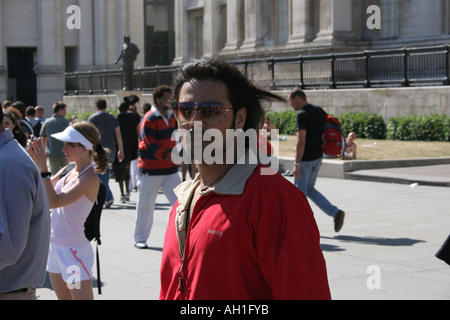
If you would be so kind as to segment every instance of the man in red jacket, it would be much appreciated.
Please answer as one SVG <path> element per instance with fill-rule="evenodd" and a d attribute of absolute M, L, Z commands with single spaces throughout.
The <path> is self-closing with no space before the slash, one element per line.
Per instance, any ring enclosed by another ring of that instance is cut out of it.
<path fill-rule="evenodd" d="M 171 213 L 165 237 L 162 260 L 160 298 L 170 300 L 178 299 L 197 300 L 259 300 L 282 299 L 331 299 L 325 263 L 319 244 L 320 237 L 312 211 L 304 195 L 291 183 L 271 169 L 248 160 L 243 165 L 236 156 L 233 162 L 221 161 L 210 164 L 199 162 L 197 166 L 199 174 L 194 180 L 183 183 L 175 191 L 178 199 Z M 210 129 L 219 130 L 224 138 L 224 155 L 229 153 L 229 147 L 235 154 L 242 154 L 236 147 L 240 145 L 228 140 L 237 136 L 227 137 L 227 130 L 256 131 L 263 126 L 264 112 L 261 103 L 266 100 L 282 100 L 277 96 L 257 88 L 235 67 L 215 59 L 205 59 L 184 66 L 175 78 L 174 102 L 174 115 L 180 127 L 194 134 L 194 122 L 201 123 L 202 134 Z M 204 152 L 212 142 L 201 143 L 201 147 Z"/>

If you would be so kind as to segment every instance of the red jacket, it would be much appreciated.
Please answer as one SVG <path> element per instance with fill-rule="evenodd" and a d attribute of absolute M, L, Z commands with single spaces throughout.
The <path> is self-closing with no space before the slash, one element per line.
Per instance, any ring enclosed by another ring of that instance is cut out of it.
<path fill-rule="evenodd" d="M 189 225 L 189 233 L 185 232 L 184 217 L 193 191 L 199 185 L 199 180 L 189 181 L 179 186 L 176 190 L 178 200 L 171 213 L 164 244 L 161 271 L 161 285 L 160 298 L 167 300 L 183 299 L 194 300 L 240 300 L 331 299 L 330 294 L 325 263 L 319 244 L 319 232 L 311 209 L 304 195 L 291 183 L 279 174 L 261 175 L 261 169 L 272 170 L 260 165 L 235 165 L 218 185 L 206 195 L 201 196 L 194 209 Z M 181 255 L 185 255 L 182 263 Z"/>

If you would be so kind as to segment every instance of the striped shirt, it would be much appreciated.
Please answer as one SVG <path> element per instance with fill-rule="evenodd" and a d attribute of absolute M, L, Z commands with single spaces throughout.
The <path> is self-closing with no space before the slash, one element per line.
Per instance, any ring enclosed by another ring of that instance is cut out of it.
<path fill-rule="evenodd" d="M 138 166 L 140 173 L 151 175 L 168 175 L 176 173 L 178 170 L 178 166 L 171 161 L 172 149 L 176 147 L 176 142 L 172 140 L 172 135 L 176 128 L 176 121 L 172 114 L 170 114 L 168 119 L 164 118 L 154 105 L 151 110 L 145 115 L 140 125 L 139 147 L 138 154 Z"/>

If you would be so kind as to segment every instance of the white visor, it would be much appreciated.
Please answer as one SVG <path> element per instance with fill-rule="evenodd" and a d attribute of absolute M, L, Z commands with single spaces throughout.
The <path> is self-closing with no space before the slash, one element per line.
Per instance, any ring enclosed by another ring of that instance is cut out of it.
<path fill-rule="evenodd" d="M 93 144 L 86 139 L 80 132 L 73 128 L 73 127 L 69 126 L 62 132 L 56 134 L 52 134 L 51 136 L 56 139 L 65 142 L 75 143 L 79 143 L 83 145 L 87 150 L 92 151 L 93 151 Z"/>

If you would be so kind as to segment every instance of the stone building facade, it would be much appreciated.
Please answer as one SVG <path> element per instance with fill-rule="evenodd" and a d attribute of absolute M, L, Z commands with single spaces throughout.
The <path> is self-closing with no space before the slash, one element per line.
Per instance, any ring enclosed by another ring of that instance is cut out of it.
<path fill-rule="evenodd" d="M 133 42 L 142 50 L 134 67 L 184 63 L 203 56 L 219 56 L 231 60 L 257 57 L 306 55 L 331 52 L 361 50 L 377 48 L 432 45 L 450 43 L 450 0 L 192 0 L 0 0 L 0 99 L 22 99 L 27 104 L 43 105 L 48 110 L 54 101 L 61 100 L 65 89 L 64 72 L 108 69 L 119 68 L 113 64 L 120 52 L 124 35 L 129 34 Z M 72 6 L 77 6 L 80 10 L 79 28 L 72 29 L 68 27 L 74 13 L 67 10 Z M 367 10 L 379 7 L 379 12 Z M 371 28 L 379 22 L 380 28 Z"/>
<path fill-rule="evenodd" d="M 229 58 L 243 58 L 259 56 L 287 56 L 335 51 L 364 50 L 363 49 L 441 44 L 450 42 L 450 8 L 448 0 L 425 1 L 421 0 L 239 0 L 175 0 L 176 56 L 174 62 L 179 63 L 203 56 L 223 56 Z M 379 28 L 373 28 L 374 20 L 379 24 Z M 374 7 L 379 10 L 371 11 Z"/>
<path fill-rule="evenodd" d="M 141 18 L 144 6 L 144 1 L 124 0 L 0 0 L 0 99 L 21 100 L 28 105 L 43 105 L 48 115 L 54 102 L 63 98 L 65 88 L 64 71 L 95 70 L 107 68 L 117 68 L 113 64 L 119 55 L 125 34 L 130 34 L 133 42 L 142 48 L 144 41 L 144 20 Z M 144 66 L 144 58 L 140 55 L 136 65 Z M 68 10 L 75 5 L 79 12 Z M 75 22 L 79 22 L 79 28 L 72 28 Z"/>

